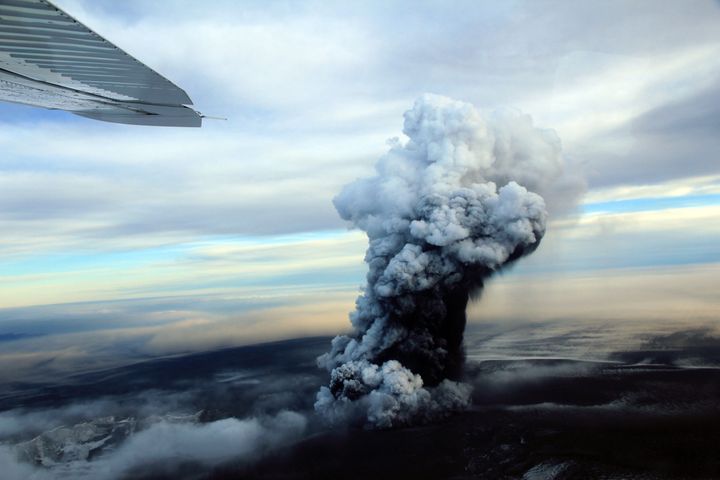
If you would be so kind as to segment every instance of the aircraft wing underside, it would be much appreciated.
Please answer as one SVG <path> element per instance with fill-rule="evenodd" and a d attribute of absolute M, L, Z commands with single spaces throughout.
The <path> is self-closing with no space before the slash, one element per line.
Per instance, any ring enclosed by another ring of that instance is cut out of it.
<path fill-rule="evenodd" d="M 0 0 L 0 100 L 66 111 L 94 119 L 118 123 L 146 125 L 200 127 L 201 115 L 187 106 L 193 103 L 183 90 L 45 0 Z"/>

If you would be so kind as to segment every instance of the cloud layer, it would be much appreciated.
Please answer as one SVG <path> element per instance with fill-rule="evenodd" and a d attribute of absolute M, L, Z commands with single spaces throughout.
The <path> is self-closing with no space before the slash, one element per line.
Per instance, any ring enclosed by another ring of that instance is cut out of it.
<path fill-rule="evenodd" d="M 185 476 L 193 469 L 205 470 L 229 461 L 240 463 L 255 461 L 267 452 L 296 440 L 306 431 L 307 419 L 298 413 L 286 411 L 270 418 L 255 418 L 243 419 L 227 418 L 207 423 L 177 423 L 166 420 L 160 420 L 130 436 L 117 448 L 96 459 L 83 456 L 61 460 L 62 464 L 57 464 L 49 459 L 40 467 L 18 460 L 18 455 L 12 447 L 0 446 L 0 459 L 3 463 L 5 479 L 12 480 L 66 478 L 111 480 L 130 476 L 148 478 L 159 475 Z M 75 440 L 66 440 L 61 444 L 65 453 L 73 450 L 92 449 L 98 446 L 80 444 L 83 437 L 79 430 L 89 428 L 80 426 L 75 428 L 79 437 Z M 52 448 L 52 445 L 44 445 L 40 448 Z"/>

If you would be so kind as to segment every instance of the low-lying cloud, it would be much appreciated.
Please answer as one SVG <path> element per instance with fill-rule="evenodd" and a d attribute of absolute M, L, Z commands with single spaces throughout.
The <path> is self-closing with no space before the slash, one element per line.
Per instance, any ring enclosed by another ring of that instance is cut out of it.
<path fill-rule="evenodd" d="M 14 480 L 62 478 L 110 480 L 130 476 L 135 478 L 163 474 L 183 478 L 183 468 L 209 468 L 226 462 L 243 463 L 255 460 L 271 450 L 298 440 L 306 430 L 308 420 L 297 412 L 283 411 L 273 417 L 237 419 L 227 418 L 207 423 L 176 423 L 166 420 L 160 420 L 146 429 L 133 434 L 117 448 L 96 458 L 75 458 L 64 464 L 56 465 L 49 459 L 44 461 L 46 468 L 19 461 L 18 447 L 0 446 L 0 460 L 6 468 L 4 478 Z M 80 444 L 70 439 L 61 444 L 64 450 L 81 449 Z M 78 441 L 82 440 L 81 433 L 77 433 Z"/>

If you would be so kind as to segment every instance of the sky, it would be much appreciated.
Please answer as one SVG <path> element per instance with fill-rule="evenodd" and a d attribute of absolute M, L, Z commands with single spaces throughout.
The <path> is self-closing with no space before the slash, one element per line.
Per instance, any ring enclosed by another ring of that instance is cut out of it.
<path fill-rule="evenodd" d="M 532 116 L 535 126 L 554 129 L 561 139 L 567 170 L 583 187 L 578 207 L 554 202 L 548 232 L 537 252 L 493 280 L 469 310 L 469 322 L 628 322 L 718 325 L 720 302 L 716 284 L 720 268 L 720 2 L 705 1 L 504 1 L 329 2 L 325 1 L 166 1 L 56 0 L 58 6 L 186 90 L 200 112 L 228 120 L 205 120 L 202 129 L 154 128 L 100 123 L 62 112 L 0 104 L 0 368 L 3 376 L 44 374 L 104 367 L 118 362 L 304 335 L 333 334 L 350 328 L 347 316 L 364 281 L 366 239 L 340 219 L 331 202 L 343 185 L 369 174 L 393 137 L 402 137 L 402 115 L 422 93 L 436 93 L 471 103 L 484 111 L 518 109 Z"/>

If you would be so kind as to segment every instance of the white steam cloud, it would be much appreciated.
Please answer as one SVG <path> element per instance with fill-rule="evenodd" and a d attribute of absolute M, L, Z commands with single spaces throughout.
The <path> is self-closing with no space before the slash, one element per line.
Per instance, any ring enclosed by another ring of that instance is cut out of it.
<path fill-rule="evenodd" d="M 52 430 L 33 440 L 31 451 L 36 458 L 34 462 L 27 462 L 27 443 L 15 445 L 0 445 L 0 465 L 4 466 L 0 477 L 9 480 L 38 480 L 63 479 L 112 480 L 122 478 L 165 476 L 176 478 L 185 478 L 184 473 L 178 470 L 189 465 L 197 465 L 206 468 L 229 462 L 243 463 L 253 461 L 270 451 L 299 440 L 306 431 L 307 419 L 299 413 L 281 410 L 276 416 L 244 419 L 228 418 L 206 423 L 177 422 L 161 419 L 148 427 L 132 434 L 115 449 L 109 449 L 97 458 L 89 458 L 88 451 L 109 440 L 105 437 L 94 443 L 87 438 L 94 432 L 93 422 Z M 58 455 L 64 458 L 59 461 L 52 461 Z M 108 419 L 100 419 L 101 424 Z"/>
<path fill-rule="evenodd" d="M 315 410 L 332 422 L 361 416 L 368 425 L 384 428 L 420 421 L 464 407 L 469 402 L 470 388 L 458 382 L 464 358 L 462 343 L 468 297 L 483 287 L 484 280 L 509 263 L 535 250 L 545 232 L 547 215 L 543 196 L 565 188 L 560 141 L 554 131 L 535 128 L 530 117 L 514 111 L 485 116 L 472 105 L 436 95 L 423 95 L 405 115 L 404 131 L 408 141 L 395 140 L 390 150 L 376 165 L 377 175 L 348 184 L 333 202 L 342 217 L 367 233 L 370 242 L 365 259 L 368 265 L 367 284 L 351 316 L 353 334 L 334 338 L 330 352 L 317 359 L 319 364 L 330 371 L 330 385 L 319 390 Z"/>
<path fill-rule="evenodd" d="M 294 412 L 284 411 L 271 418 L 263 419 L 254 418 L 246 419 L 228 418 L 204 424 L 177 424 L 162 422 L 134 435 L 115 452 L 99 465 L 98 473 L 102 472 L 106 478 L 116 478 L 122 474 L 127 474 L 138 468 L 162 469 L 162 466 L 176 466 L 178 459 L 208 466 L 217 465 L 230 460 L 241 461 L 256 457 L 269 450 L 298 439 L 305 431 L 307 422 L 304 416 Z"/>

